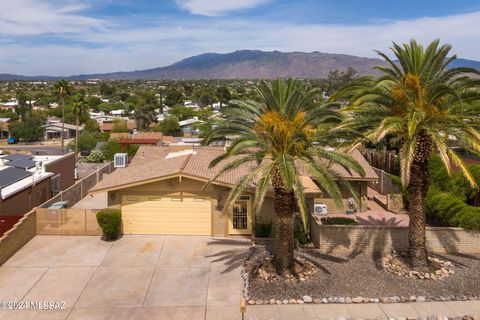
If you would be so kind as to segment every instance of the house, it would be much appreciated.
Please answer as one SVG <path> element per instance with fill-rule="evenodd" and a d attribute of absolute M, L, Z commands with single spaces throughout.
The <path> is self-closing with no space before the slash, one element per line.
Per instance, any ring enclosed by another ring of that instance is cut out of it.
<path fill-rule="evenodd" d="M 136 122 L 133 120 L 129 120 L 122 118 L 118 118 L 116 119 L 120 119 L 126 123 L 128 130 L 129 128 L 130 133 L 133 133 L 137 128 Z M 116 123 L 110 122 L 104 122 L 100 127 L 101 131 L 104 132 L 110 132 L 113 128 L 115 124 Z"/>
<path fill-rule="evenodd" d="M 193 134 L 197 134 L 199 133 L 198 129 L 194 128 L 196 127 L 194 126 L 203 122 L 197 118 L 199 117 L 195 117 L 188 119 L 180 121 L 179 120 L 179 125 L 181 129 L 184 133 Z"/>
<path fill-rule="evenodd" d="M 109 115 L 105 115 L 103 112 L 97 113 L 90 112 L 90 117 L 93 121 L 94 119 L 100 127 L 105 123 L 111 123 L 117 118 Z"/>
<path fill-rule="evenodd" d="M 0 118 L 0 139 L 7 139 L 10 137 L 9 130 L 9 125 L 11 121 L 11 118 Z"/>
<path fill-rule="evenodd" d="M 110 111 L 110 114 L 113 116 L 123 116 L 125 114 L 125 110 L 123 109 L 116 109 L 118 110 L 114 110 Z"/>
<path fill-rule="evenodd" d="M 43 203 L 61 191 L 66 189 L 75 183 L 75 170 L 76 162 L 74 152 L 63 156 L 43 156 L 19 154 L 4 155 L 0 156 L 0 216 L 20 216 Z"/>
<path fill-rule="evenodd" d="M 123 231 L 127 234 L 181 234 L 222 236 L 237 235 L 251 235 L 255 221 L 252 209 L 254 197 L 253 186 L 242 195 L 229 212 L 224 212 L 224 207 L 229 191 L 238 183 L 240 179 L 255 167 L 255 163 L 245 164 L 240 168 L 221 175 L 211 184 L 207 184 L 219 171 L 223 164 L 213 168 L 209 167 L 210 162 L 225 151 L 223 147 L 161 146 L 141 146 L 128 167 L 117 169 L 93 188 L 92 192 L 107 192 L 108 207 L 122 209 Z M 333 168 L 349 180 L 366 202 L 367 182 L 379 179 L 359 152 L 355 150 L 352 154 L 366 171 L 365 178 L 340 168 Z M 328 203 L 329 209 L 333 212 L 337 210 L 329 197 L 306 173 L 302 178 L 310 213 L 313 212 L 314 203 Z M 261 210 L 260 214 L 265 221 L 273 221 L 274 214 L 272 192 L 270 191 Z M 345 203 L 349 195 L 345 190 L 343 194 Z M 366 204 L 362 203 L 359 210 L 366 210 Z"/>
<path fill-rule="evenodd" d="M 7 110 L 15 110 L 18 106 L 18 101 L 16 100 L 11 100 L 5 103 L 2 103 L 1 108 Z"/>
<path fill-rule="evenodd" d="M 61 121 L 51 121 L 47 120 L 47 124 L 45 126 L 45 140 L 56 139 L 61 138 L 63 129 L 63 135 L 64 139 L 69 139 L 75 137 L 77 132 L 77 127 L 78 126 L 66 123 L 63 126 Z M 79 124 L 78 129 L 79 135 L 84 130 L 84 126 Z"/>

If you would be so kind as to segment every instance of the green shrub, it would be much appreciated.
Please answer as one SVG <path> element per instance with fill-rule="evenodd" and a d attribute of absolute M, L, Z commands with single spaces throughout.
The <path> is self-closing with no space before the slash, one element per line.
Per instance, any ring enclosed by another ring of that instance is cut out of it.
<path fill-rule="evenodd" d="M 104 162 L 105 158 L 104 154 L 101 151 L 97 150 L 93 150 L 89 155 L 82 159 L 82 162 L 87 163 L 100 163 Z"/>
<path fill-rule="evenodd" d="M 301 245 L 306 244 L 310 242 L 309 234 L 306 232 L 300 231 L 302 232 L 296 232 L 294 236 L 298 241 Z"/>
<path fill-rule="evenodd" d="M 271 236 L 272 224 L 272 222 L 268 222 L 261 220 L 257 220 L 254 227 L 255 231 L 255 237 L 264 238 Z"/>
<path fill-rule="evenodd" d="M 457 196 L 451 193 L 441 191 L 437 188 L 433 187 L 428 191 L 426 200 L 427 216 L 434 221 L 438 221 L 444 224 L 454 227 L 459 227 L 474 230 L 480 230 L 480 208 L 466 204 L 461 196 Z"/>
<path fill-rule="evenodd" d="M 321 220 L 322 224 L 327 225 L 356 225 L 358 224 L 355 220 L 350 218 L 337 217 L 334 217 L 330 218 L 322 218 Z"/>
<path fill-rule="evenodd" d="M 107 209 L 100 210 L 96 215 L 97 221 L 103 232 L 103 234 L 106 240 L 115 240 L 120 235 L 121 217 L 121 211 L 117 209 Z"/>

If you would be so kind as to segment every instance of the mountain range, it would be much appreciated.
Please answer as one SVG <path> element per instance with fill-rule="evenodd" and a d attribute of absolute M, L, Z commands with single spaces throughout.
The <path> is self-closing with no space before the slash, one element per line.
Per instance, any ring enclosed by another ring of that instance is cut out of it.
<path fill-rule="evenodd" d="M 372 67 L 385 64 L 383 60 L 350 55 L 315 52 L 308 53 L 300 52 L 289 52 L 249 50 L 240 50 L 230 53 L 223 54 L 215 53 L 207 53 L 184 59 L 169 66 L 151 69 L 123 72 L 75 75 L 63 78 L 70 80 L 104 79 L 119 80 L 128 80 L 143 79 L 147 80 L 166 79 L 260 79 L 294 77 L 301 78 L 325 78 L 331 70 L 345 70 L 350 67 L 355 69 L 359 75 L 376 75 L 377 71 Z M 0 80 L 56 80 L 62 78 L 51 76 L 26 76 L 10 74 L 0 74 Z M 452 67 L 466 66 L 475 68 L 480 70 L 480 61 L 457 59 L 452 63 Z"/>

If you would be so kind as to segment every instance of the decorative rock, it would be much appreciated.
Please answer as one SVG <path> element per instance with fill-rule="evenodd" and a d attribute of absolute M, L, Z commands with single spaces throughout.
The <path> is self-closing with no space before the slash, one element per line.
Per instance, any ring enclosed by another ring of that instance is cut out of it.
<path fill-rule="evenodd" d="M 254 300 L 248 300 L 248 304 L 251 305 L 255 305 L 256 303 L 256 301 Z"/>
<path fill-rule="evenodd" d="M 272 305 L 276 303 L 275 299 L 270 299 L 269 302 L 269 304 L 273 304 Z"/>
<path fill-rule="evenodd" d="M 328 300 L 326 298 L 322 298 L 321 300 L 323 304 L 324 302 L 324 304 L 328 303 Z"/>
<path fill-rule="evenodd" d="M 297 301 L 298 304 L 304 304 L 305 302 L 303 300 L 299 299 Z"/>
<path fill-rule="evenodd" d="M 306 303 L 312 303 L 313 301 L 312 297 L 307 295 L 303 296 L 303 301 Z"/>
<path fill-rule="evenodd" d="M 344 297 L 339 297 L 338 299 L 338 303 L 343 304 L 346 302 Z"/>
<path fill-rule="evenodd" d="M 282 304 L 282 301 L 278 300 L 277 301 L 276 299 L 275 304 L 280 305 Z"/>
<path fill-rule="evenodd" d="M 352 299 L 352 302 L 355 303 L 361 303 L 363 302 L 363 298 L 361 297 L 356 297 Z"/>
<path fill-rule="evenodd" d="M 390 297 L 390 302 L 397 303 L 401 301 L 400 297 L 396 296 L 392 296 L 394 297 Z"/>
<path fill-rule="evenodd" d="M 288 304 L 289 302 L 289 300 L 286 300 L 286 299 L 282 301 L 282 304 Z"/>
<path fill-rule="evenodd" d="M 256 305 L 263 305 L 264 303 L 264 301 L 262 300 L 256 300 Z"/>
<path fill-rule="evenodd" d="M 383 297 L 380 299 L 381 303 L 390 303 L 390 299 L 387 297 Z"/>
<path fill-rule="evenodd" d="M 322 300 L 320 299 L 314 299 L 313 302 L 315 304 L 322 304 Z"/>
<path fill-rule="evenodd" d="M 345 303 L 349 304 L 352 303 L 352 299 L 350 297 L 346 297 L 345 299 Z"/>
<path fill-rule="evenodd" d="M 380 301 L 381 300 L 377 298 L 373 298 L 372 301 L 374 303 L 379 303 Z"/>
<path fill-rule="evenodd" d="M 291 304 L 297 304 L 297 300 L 295 299 L 290 299 L 289 302 Z"/>
<path fill-rule="evenodd" d="M 426 297 L 424 296 L 417 296 L 416 299 L 417 302 L 424 302 L 426 301 Z"/>

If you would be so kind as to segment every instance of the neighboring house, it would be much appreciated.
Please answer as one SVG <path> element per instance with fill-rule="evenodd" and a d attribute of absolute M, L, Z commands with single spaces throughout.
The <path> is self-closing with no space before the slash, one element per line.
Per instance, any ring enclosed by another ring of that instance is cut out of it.
<path fill-rule="evenodd" d="M 75 153 L 70 153 L 64 156 L 38 156 L 19 154 L 4 155 L 0 157 L 0 216 L 20 216 L 43 203 L 59 192 L 66 189 L 75 183 Z"/>
<path fill-rule="evenodd" d="M 180 121 L 179 120 L 179 125 L 181 129 L 184 133 L 193 134 L 197 134 L 199 133 L 198 129 L 194 126 L 203 122 L 199 120 L 198 117 L 193 117 L 193 118 Z"/>
<path fill-rule="evenodd" d="M 212 184 L 207 184 L 222 167 L 222 163 L 213 169 L 209 167 L 211 160 L 224 153 L 224 148 L 215 147 L 169 146 L 141 146 L 127 168 L 119 168 L 94 187 L 91 192 L 108 192 L 108 206 L 122 209 L 123 231 L 127 234 L 190 234 L 223 236 L 252 234 L 255 219 L 252 209 L 254 194 L 253 186 L 243 194 L 228 213 L 224 212 L 225 203 L 230 189 L 238 183 L 240 179 L 254 168 L 255 164 L 246 164 L 242 167 L 220 176 Z M 367 173 L 365 177 L 350 173 L 342 168 L 335 168 L 343 177 L 351 182 L 364 201 L 359 209 L 366 210 L 367 183 L 378 179 L 369 165 L 358 151 L 351 153 Z M 312 212 L 315 203 L 327 203 L 330 212 L 338 212 L 330 198 L 307 174 L 302 179 L 310 212 Z M 261 210 L 262 220 L 274 222 L 273 195 L 270 191 Z M 344 191 L 344 202 L 350 196 Z"/>
<path fill-rule="evenodd" d="M 109 115 L 105 115 L 102 111 L 102 113 L 90 113 L 90 116 L 92 120 L 95 120 L 100 127 L 105 123 L 111 123 L 117 118 Z"/>
<path fill-rule="evenodd" d="M 126 123 L 128 130 L 129 128 L 130 133 L 133 133 L 137 128 L 136 122 L 133 120 L 127 120 L 123 118 L 115 118 L 118 119 L 122 119 Z M 112 122 L 104 122 L 101 127 L 100 126 L 102 132 L 109 132 L 113 129 L 114 123 Z"/>
<path fill-rule="evenodd" d="M 110 114 L 113 116 L 121 116 L 125 115 L 125 110 L 123 109 L 116 109 L 118 110 L 114 110 L 110 111 Z"/>
<path fill-rule="evenodd" d="M 7 139 L 10 137 L 9 130 L 9 125 L 11 121 L 11 118 L 0 118 L 0 139 Z"/>
<path fill-rule="evenodd" d="M 58 121 L 51 122 L 47 121 L 47 124 L 43 127 L 45 127 L 45 140 L 56 139 L 61 138 L 63 129 L 63 136 L 65 139 L 74 138 L 77 132 L 77 126 L 75 125 L 65 123 L 62 129 L 62 122 L 56 122 Z M 80 136 L 84 128 L 84 125 L 78 125 L 78 132 Z"/>
<path fill-rule="evenodd" d="M 9 101 L 1 104 L 1 108 L 7 110 L 15 110 L 18 106 L 18 101 L 16 100 L 11 100 Z"/>

